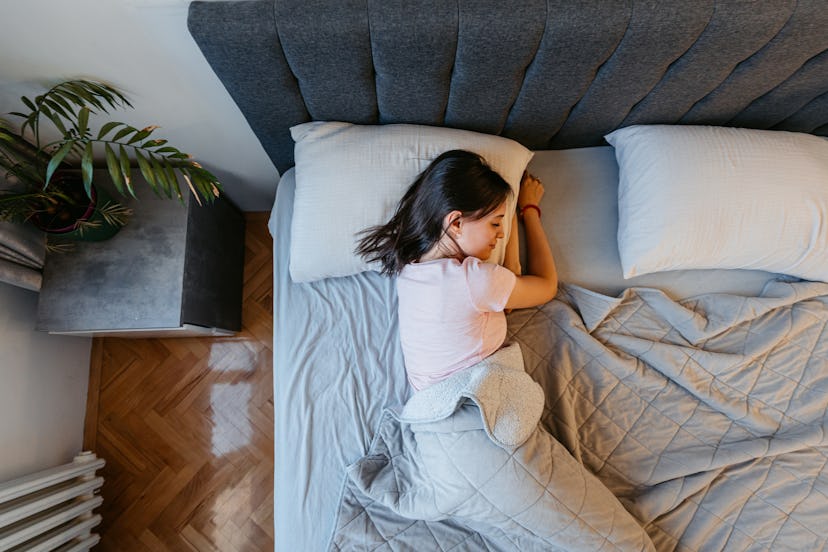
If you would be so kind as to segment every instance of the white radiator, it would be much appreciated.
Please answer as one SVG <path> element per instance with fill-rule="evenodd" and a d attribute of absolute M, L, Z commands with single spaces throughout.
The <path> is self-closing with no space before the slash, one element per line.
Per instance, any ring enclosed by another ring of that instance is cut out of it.
<path fill-rule="evenodd" d="M 95 475 L 96 471 L 105 465 L 105 461 L 90 452 L 83 452 L 74 458 L 74 462 L 29 475 L 0 484 L 0 551 L 39 552 L 43 551 L 76 552 L 88 550 L 99 541 L 99 537 L 90 530 L 101 522 L 101 516 L 92 512 L 104 500 L 96 493 L 103 483 L 103 478 Z"/>

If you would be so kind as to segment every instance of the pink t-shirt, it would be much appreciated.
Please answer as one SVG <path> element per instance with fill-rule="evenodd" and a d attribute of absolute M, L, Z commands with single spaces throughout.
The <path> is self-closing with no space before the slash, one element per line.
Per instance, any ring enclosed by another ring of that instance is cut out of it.
<path fill-rule="evenodd" d="M 503 310 L 516 282 L 516 277 L 511 271 L 498 265 L 482 262 L 474 257 L 467 257 L 461 262 L 455 259 L 442 259 L 406 265 L 397 278 L 401 343 L 409 381 L 417 391 L 444 379 L 456 371 L 472 366 L 498 349 L 504 342 L 506 335 L 506 320 Z"/>

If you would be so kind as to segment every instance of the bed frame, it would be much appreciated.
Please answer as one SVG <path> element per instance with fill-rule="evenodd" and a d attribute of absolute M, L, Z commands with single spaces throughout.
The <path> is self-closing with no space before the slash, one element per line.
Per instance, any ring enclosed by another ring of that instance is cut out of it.
<path fill-rule="evenodd" d="M 365 124 L 412 123 L 467 129 L 510 137 L 535 150 L 605 145 L 604 134 L 631 124 L 706 124 L 800 131 L 828 136 L 828 16 L 823 0 L 457 0 L 246 0 L 191 3 L 188 21 L 190 32 L 282 175 L 271 221 L 275 248 L 284 252 L 289 245 L 294 187 L 292 125 L 312 120 L 334 120 Z M 638 346 L 618 350 L 603 345 L 632 313 L 653 313 L 652 296 L 672 314 L 674 305 L 665 294 L 629 291 L 621 301 L 584 292 L 591 325 L 564 300 L 511 314 L 510 325 L 522 343 L 534 343 L 538 351 L 523 355 L 527 371 L 555 401 L 542 423 L 627 506 L 653 509 L 639 517 L 659 550 L 718 548 L 695 546 L 712 536 L 736 549 L 766 529 L 806 550 L 813 534 L 797 528 L 799 514 L 816 528 L 825 517 L 823 449 L 779 455 L 783 469 L 794 457 L 800 464 L 790 478 L 783 470 L 740 504 L 727 475 L 733 472 L 709 459 L 750 463 L 746 481 L 767 481 L 775 457 L 749 462 L 718 433 L 699 432 L 708 420 L 715 431 L 731 410 L 704 406 L 706 375 L 697 376 L 700 399 L 656 370 L 640 370 Z M 392 532 L 396 548 L 423 547 L 418 536 L 434 538 L 433 526 L 419 518 L 398 520 L 381 509 L 375 519 L 347 507 L 369 503 L 362 494 L 347 494 L 340 470 L 366 453 L 384 406 L 402 404 L 406 390 L 402 372 L 383 368 L 403 366 L 398 341 L 386 330 L 396 324 L 393 282 L 374 273 L 304 284 L 290 282 L 287 255 L 274 255 L 274 422 L 277 435 L 274 516 L 278 550 L 322 550 L 334 527 L 331 549 L 352 550 L 348 542 L 382 542 Z M 756 365 L 752 374 L 788 385 L 784 397 L 806 397 L 790 403 L 792 421 L 808 404 L 822 372 L 810 369 L 801 389 L 772 365 Z M 677 420 L 687 420 L 688 441 L 706 444 L 685 474 L 670 455 L 687 444 L 671 432 Z M 696 507 L 675 489 L 695 494 L 702 483 L 720 507 L 695 516 Z M 565 192 L 595 218 L 595 203 L 580 201 L 597 189 L 584 178 Z M 589 419 L 620 376 L 637 384 L 618 385 L 617 410 Z M 756 298 L 718 296 L 709 304 L 741 314 L 743 302 Z M 782 487 L 799 476 L 812 485 L 807 499 Z M 313 312 L 316 324 L 296 330 L 295 312 Z M 785 316 L 768 317 L 781 331 L 756 330 L 787 339 Z M 767 492 L 772 507 L 753 510 L 749 498 Z M 360 310 L 355 322 L 339 324 L 349 304 Z M 814 327 L 825 317 L 825 297 L 807 308 L 818 311 Z M 733 512 L 729 505 L 743 504 L 735 516 L 739 526 L 717 522 Z M 753 390 L 734 398 L 740 416 Z M 603 217 L 614 226 L 614 194 Z M 439 533 L 450 537 L 456 528 L 449 519 Z M 745 447 L 767 448 L 745 433 Z M 608 246 L 609 256 L 618 254 L 612 229 Z M 611 169 L 593 172 L 597 179 L 617 168 L 610 152 Z M 659 403 L 648 391 L 667 388 Z M 647 416 L 627 416 L 638 403 Z M 395 534 L 386 527 L 397 522 L 407 530 Z M 572 150 L 535 155 L 561 158 Z M 642 489 L 657 491 L 637 503 Z M 596 264 L 573 258 L 594 273 Z M 615 474 L 615 459 L 629 459 Z M 361 286 L 373 291 L 353 299 Z M 718 336 L 719 326 L 701 325 Z M 731 434 L 741 444 L 742 428 Z M 551 232 L 566 243 L 566 232 Z M 658 337 L 673 332 L 655 327 Z M 469 539 L 468 527 L 456 534 Z M 591 361 L 601 356 L 613 365 Z M 333 380 L 337 393 L 327 393 Z"/>
<path fill-rule="evenodd" d="M 601 145 L 606 132 L 633 124 L 705 124 L 799 131 L 828 136 L 828 11 L 821 0 L 704 0 L 684 1 L 524 0 L 516 1 L 482 0 L 450 2 L 443 0 L 251 0 L 191 3 L 188 21 L 190 32 L 281 173 L 293 165 L 293 146 L 288 127 L 308 120 L 337 120 L 364 124 L 413 123 L 462 128 L 510 137 L 533 149 L 557 149 Z"/>

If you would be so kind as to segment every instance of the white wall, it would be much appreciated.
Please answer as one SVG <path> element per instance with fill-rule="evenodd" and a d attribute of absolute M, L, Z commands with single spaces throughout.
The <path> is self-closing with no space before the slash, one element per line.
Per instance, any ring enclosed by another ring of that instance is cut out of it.
<path fill-rule="evenodd" d="M 139 127 L 155 124 L 162 126 L 154 135 L 189 153 L 222 181 L 228 196 L 244 210 L 270 210 L 279 175 L 233 101 L 203 57 L 186 28 L 187 0 L 3 0 L 0 4 L 0 115 L 20 109 L 19 97 L 24 94 L 32 96 L 44 91 L 43 85 L 50 85 L 66 78 L 83 77 L 106 81 L 125 91 L 136 109 L 114 113 L 111 118 Z"/>
<path fill-rule="evenodd" d="M 8 479 L 71 461 L 74 455 L 81 450 L 89 373 L 91 339 L 49 335 L 35 330 L 38 294 L 0 282 L 0 482 Z"/>
<path fill-rule="evenodd" d="M 187 0 L 4 0 L 0 1 L 0 116 L 20 108 L 20 95 L 36 95 L 50 85 L 67 78 L 85 77 L 107 81 L 125 91 L 136 109 L 116 112 L 110 118 L 141 127 L 154 123 L 162 127 L 154 134 L 187 152 L 220 178 L 229 197 L 245 210 L 270 210 L 279 175 L 230 97 L 201 54 L 186 28 Z M 34 331 L 37 294 L 0 283 L 0 481 L 71 460 L 82 444 L 91 339 L 53 336 Z"/>

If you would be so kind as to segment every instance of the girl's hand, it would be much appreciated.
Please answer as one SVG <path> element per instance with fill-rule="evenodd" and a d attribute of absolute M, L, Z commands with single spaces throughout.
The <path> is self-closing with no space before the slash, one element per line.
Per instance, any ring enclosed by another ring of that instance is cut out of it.
<path fill-rule="evenodd" d="M 523 176 L 518 198 L 518 207 L 521 209 L 527 205 L 533 204 L 538 205 L 545 191 L 543 185 L 540 180 L 526 171 Z"/>

